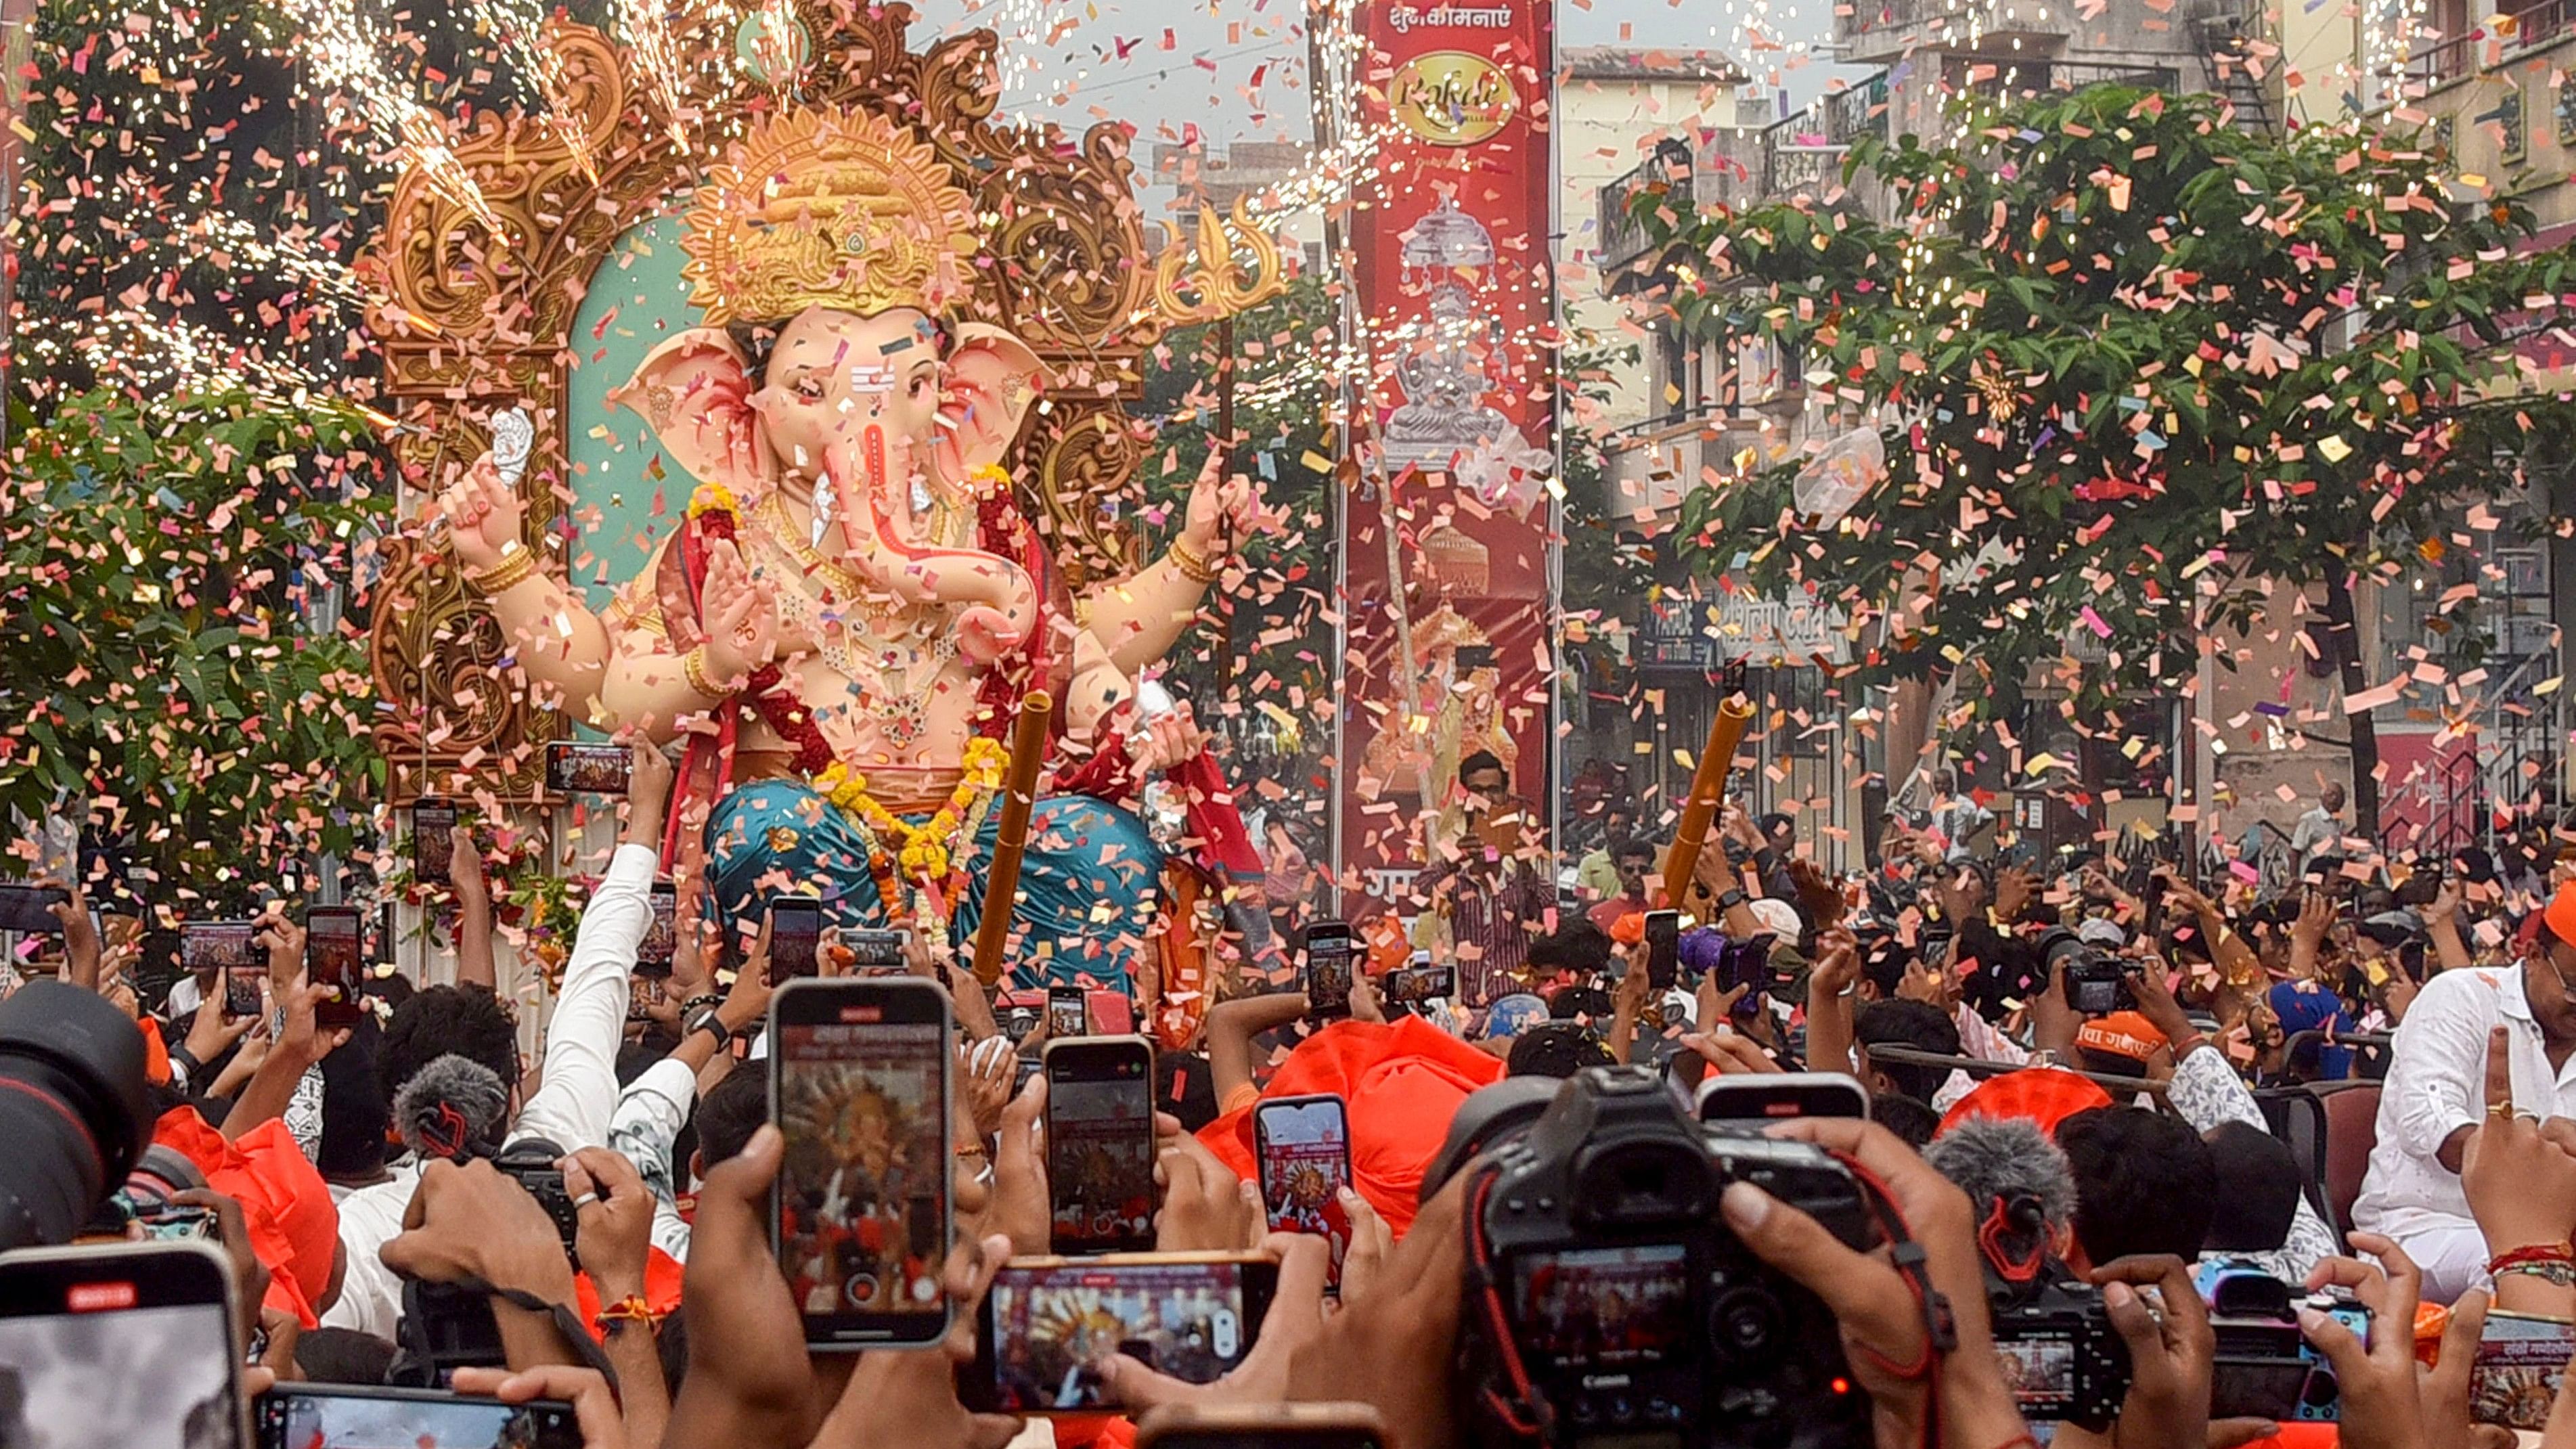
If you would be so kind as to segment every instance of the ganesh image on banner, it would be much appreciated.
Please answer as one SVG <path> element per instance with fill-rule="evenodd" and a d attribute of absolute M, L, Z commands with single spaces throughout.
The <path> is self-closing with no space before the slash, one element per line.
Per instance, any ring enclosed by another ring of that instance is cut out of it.
<path fill-rule="evenodd" d="M 1218 879 L 1259 873 L 1240 821 L 1185 715 L 1139 710 L 1138 684 L 1173 645 L 1259 508 L 1247 483 L 1200 479 L 1177 537 L 1144 569 L 1073 592 L 1002 467 L 1045 380 L 1037 353 L 1006 330 L 965 318 L 983 230 L 967 196 L 927 141 L 880 114 L 796 108 L 757 123 L 708 174 L 685 217 L 686 282 L 703 323 L 661 341 L 608 400 L 645 418 L 668 459 L 700 483 L 685 520 L 595 614 L 520 547 L 519 505 L 488 457 L 441 499 L 467 579 L 512 638 L 563 638 L 564 647 L 521 651 L 521 667 L 589 708 L 591 724 L 687 744 L 666 864 L 704 865 L 711 900 L 736 931 L 754 930 L 778 894 L 816 895 L 837 927 L 898 926 L 967 936 L 980 918 L 1011 727 L 1024 697 L 1041 688 L 1059 702 L 1014 911 L 1017 977 L 1122 985 L 1171 905 L 1165 867 L 1183 848 Z M 1175 785 L 1168 819 L 1140 807 L 1159 776 Z"/>

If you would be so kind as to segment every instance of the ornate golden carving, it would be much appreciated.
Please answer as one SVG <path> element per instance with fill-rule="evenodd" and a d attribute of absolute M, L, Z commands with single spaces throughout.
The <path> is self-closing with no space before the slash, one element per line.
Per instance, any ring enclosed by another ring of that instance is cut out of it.
<path fill-rule="evenodd" d="M 632 49 L 592 28 L 557 19 L 546 31 L 573 140 L 541 117 L 483 112 L 452 147 L 484 202 L 473 209 L 412 173 L 397 182 L 384 229 L 359 262 L 378 299 L 369 318 L 386 360 L 388 405 L 411 425 L 398 447 L 410 489 L 429 495 L 480 453 L 490 412 L 524 404 L 538 424 L 535 450 L 521 484 L 531 548 L 559 535 L 569 422 L 563 411 L 571 328 L 592 277 L 626 229 L 680 206 L 752 114 L 730 72 L 741 6 L 684 0 L 668 31 L 683 64 L 647 75 Z M 997 37 L 981 30 L 910 50 L 908 6 L 843 7 L 826 0 L 773 0 L 815 39 L 803 67 L 759 81 L 781 103 L 868 108 L 928 139 L 973 198 L 992 265 L 978 268 L 968 312 L 1016 331 L 1048 364 L 1051 392 L 1020 445 L 1014 476 L 1076 581 L 1135 567 L 1138 552 L 1125 503 L 1143 448 L 1122 402 L 1138 393 L 1137 358 L 1162 330 L 1122 128 L 1103 122 L 1074 143 L 1057 128 L 998 126 Z M 400 798 L 431 782 L 453 790 L 460 772 L 508 799 L 527 798 L 542 751 L 531 747 L 561 731 L 560 715 L 528 702 L 525 680 L 501 678 L 509 642 L 456 581 L 452 562 L 400 539 L 388 547 L 371 649 L 378 687 L 391 706 L 377 731 Z"/>
<path fill-rule="evenodd" d="M 1171 326 L 1205 323 L 1239 313 L 1285 293 L 1288 283 L 1277 242 L 1250 219 L 1246 198 L 1238 197 L 1227 216 L 1204 204 L 1197 208 L 1193 246 L 1171 245 L 1156 259 L 1154 304 L 1161 320 Z"/>

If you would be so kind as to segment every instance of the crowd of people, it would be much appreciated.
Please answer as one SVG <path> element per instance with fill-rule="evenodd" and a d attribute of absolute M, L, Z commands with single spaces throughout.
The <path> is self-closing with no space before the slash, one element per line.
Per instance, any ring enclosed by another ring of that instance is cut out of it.
<path fill-rule="evenodd" d="M 1879 1446 L 2343 1444 L 2408 1449 L 2509 1441 L 2514 1426 L 2576 1449 L 2576 1412 L 2549 1375 L 2517 1399 L 2475 1375 L 2496 1322 L 2576 1324 L 2576 867 L 2484 856 L 2387 860 L 2334 833 L 2303 841 L 2305 871 L 2288 891 L 2083 855 L 2041 863 L 1995 853 L 1994 817 L 1942 776 L 1928 806 L 1884 821 L 1869 871 L 1829 875 L 1796 818 L 1725 809 L 1688 882 L 1661 878 L 1667 853 L 1623 802 L 1601 801 L 1569 887 L 1490 823 L 1520 810 L 1492 756 L 1462 762 L 1465 828 L 1365 952 L 1345 1019 L 1255 968 L 1230 973 L 1196 1040 L 1157 1064 L 1156 1250 L 1255 1250 L 1278 1260 L 1275 1296 L 1248 1355 L 1215 1383 L 1195 1384 L 1110 1350 L 1086 1368 L 1119 1411 L 1028 1421 L 969 1410 L 955 1377 L 976 1356 L 974 1307 L 1008 1260 L 1053 1252 L 1045 1076 L 1025 1070 L 1050 1030 L 915 932 L 908 971 L 946 993 L 956 1028 L 944 1352 L 809 1353 L 772 1233 L 783 1147 L 757 1046 L 772 1005 L 765 930 L 727 941 L 687 903 L 666 991 L 633 991 L 673 772 L 660 752 L 637 747 L 623 836 L 587 904 L 531 1061 L 513 1000 L 496 992 L 491 899 L 469 834 L 453 838 L 454 980 L 425 985 L 380 971 L 350 1024 L 308 975 L 304 930 L 283 910 L 263 917 L 264 1010 L 238 1016 L 211 974 L 146 988 L 136 925 L 71 898 L 22 970 L 97 991 L 135 1019 L 146 1045 L 155 1145 L 120 1194 L 206 1206 L 239 1281 L 247 1392 L 293 1383 L 441 1383 L 467 1394 L 570 1400 L 589 1446 L 1122 1444 L 1158 1405 L 1365 1404 L 1390 1449 L 1488 1441 L 1463 1337 L 1488 1310 L 1468 1182 L 1434 1168 L 1470 1100 L 1524 1078 L 1659 1079 L 1686 1099 L 1712 1079 L 1839 1073 L 1866 1093 L 1867 1117 L 1808 1115 L 1745 1128 L 1827 1149 L 1911 1241 L 1864 1246 L 1748 1180 L 1726 1184 L 1710 1214 L 1759 1260 L 1831 1311 Z M 1262 1101 L 1329 1092 L 1348 1104 L 1352 1186 L 1336 1195 L 1343 1261 L 1316 1235 L 1268 1232 L 1247 1120 Z M 2040 1262 L 2125 1350 L 2128 1385 L 2107 1417 L 2028 1415 L 2031 1355 L 1997 1345 L 2006 1304 Z M 2247 1415 L 2205 1289 L 2236 1274 L 2282 1284 L 2282 1327 L 2333 1373 L 2332 1414 Z M 437 1326 L 454 1295 L 490 1304 L 492 1361 L 460 1365 Z M 1396 1007 L 1372 983 L 1427 951 L 1456 974 L 1448 999 Z M 1690 920 L 1661 962 L 1648 919 L 1670 905 Z M 1541 1413 L 1530 1438 L 1593 1437 Z M 1691 1442 L 1733 1443 L 1721 1412 Z"/>

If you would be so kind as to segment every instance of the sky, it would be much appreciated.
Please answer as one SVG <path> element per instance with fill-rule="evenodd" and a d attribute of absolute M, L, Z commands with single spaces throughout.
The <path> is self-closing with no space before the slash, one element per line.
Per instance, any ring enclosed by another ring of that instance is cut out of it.
<path fill-rule="evenodd" d="M 1182 141 L 1192 125 L 1216 148 L 1240 139 L 1304 141 L 1312 134 L 1302 90 L 1304 0 L 915 0 L 925 29 L 993 28 L 1005 36 L 1005 108 L 1024 116 L 1055 120 L 1077 130 L 1103 119 L 1126 120 L 1141 127 L 1140 153 L 1155 140 Z M 1806 53 L 1830 33 L 1833 0 L 1559 0 L 1557 46 L 1611 45 L 1724 51 L 1752 74 L 1757 85 L 1787 88 L 1791 105 L 1802 105 L 1826 89 L 1829 76 L 1859 73 Z"/>

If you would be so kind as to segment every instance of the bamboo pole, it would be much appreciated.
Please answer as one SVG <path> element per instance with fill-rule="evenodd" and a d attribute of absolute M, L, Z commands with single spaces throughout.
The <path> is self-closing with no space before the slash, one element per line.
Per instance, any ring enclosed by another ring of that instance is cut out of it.
<path fill-rule="evenodd" d="M 1751 705 L 1739 696 L 1731 696 L 1720 703 L 1698 759 L 1677 832 L 1666 853 L 1661 875 L 1667 906 L 1679 909 L 1687 900 L 1701 849 L 1722 801 L 1733 758 L 1753 714 Z"/>
<path fill-rule="evenodd" d="M 1032 688 L 1024 695 L 1015 724 L 1004 786 L 1005 792 L 983 899 L 973 958 L 975 974 L 988 989 L 1000 978 L 1004 947 L 1015 910 L 1018 878 L 1026 844 L 1036 785 L 1053 705 L 1050 693 Z"/>

